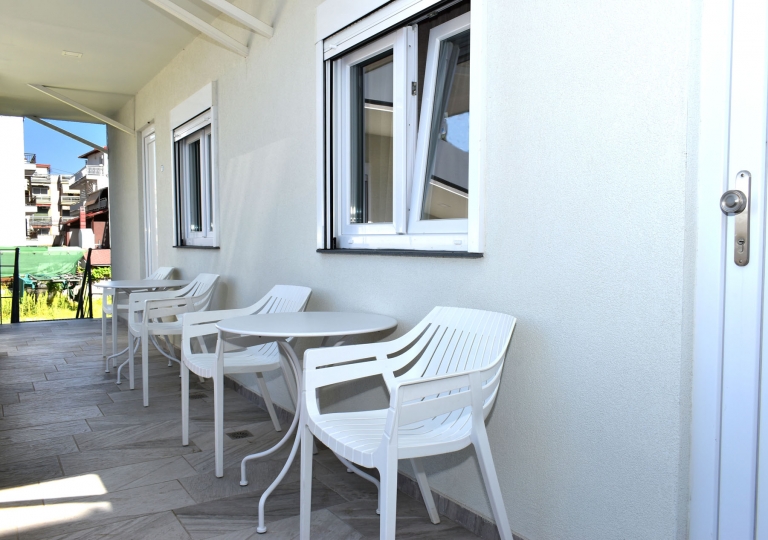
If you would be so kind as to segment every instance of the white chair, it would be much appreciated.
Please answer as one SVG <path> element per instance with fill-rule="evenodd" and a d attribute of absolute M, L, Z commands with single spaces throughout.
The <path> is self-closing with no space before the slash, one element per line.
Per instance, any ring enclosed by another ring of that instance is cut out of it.
<path fill-rule="evenodd" d="M 311 293 L 311 288 L 298 286 L 276 285 L 259 301 L 247 308 L 186 314 L 183 319 L 182 350 L 182 445 L 189 445 L 189 370 L 202 378 L 213 378 L 214 386 L 215 439 L 215 465 L 217 477 L 223 477 L 223 439 L 224 433 L 223 410 L 223 378 L 225 374 L 254 373 L 267 409 L 276 431 L 282 430 L 262 373 L 281 368 L 293 401 L 297 403 L 297 392 L 291 368 L 285 364 L 286 360 L 281 356 L 275 342 L 250 347 L 227 353 L 221 341 L 217 341 L 215 353 L 209 353 L 204 338 L 218 333 L 215 323 L 228 318 L 258 314 L 304 311 Z M 199 352 L 192 352 L 193 339 L 199 344 Z"/>
<path fill-rule="evenodd" d="M 127 299 L 121 304 L 120 292 L 113 289 L 106 289 L 106 296 L 102 304 L 102 355 L 106 359 L 105 366 L 105 372 L 109 372 L 109 358 L 107 358 L 107 346 L 106 329 L 108 316 L 112 317 L 112 354 L 113 368 L 117 351 L 117 330 L 118 318 L 121 316 L 125 317 L 128 311 Z M 174 267 L 161 267 L 144 279 L 149 280 L 167 280 L 174 271 Z M 126 296 L 123 292 L 122 296 Z"/>
<path fill-rule="evenodd" d="M 180 362 L 173 353 L 173 346 L 167 341 L 169 352 L 165 352 L 154 338 L 158 336 L 168 337 L 182 334 L 182 314 L 207 310 L 210 304 L 219 276 L 214 274 L 199 274 L 189 285 L 179 290 L 132 293 L 129 297 L 128 327 L 129 331 L 129 370 L 130 388 L 134 389 L 134 338 L 140 339 L 142 354 L 142 374 L 144 406 L 148 406 L 149 400 L 148 369 L 148 343 L 151 338 L 157 350 L 171 361 Z"/>
<path fill-rule="evenodd" d="M 304 357 L 304 393 L 302 417 L 300 540 L 309 540 L 311 500 L 313 434 L 340 457 L 361 466 L 377 468 L 380 474 L 380 539 L 395 539 L 398 459 L 410 459 L 431 519 L 435 523 L 440 522 L 424 469 L 417 458 L 458 451 L 471 444 L 475 447 L 481 472 L 501 539 L 513 540 L 492 458 L 484 421 L 496 399 L 504 361 L 516 321 L 514 317 L 505 314 L 468 309 L 437 307 L 409 333 L 391 342 L 307 350 Z M 315 390 L 325 386 L 377 375 L 382 376 L 390 391 L 389 409 L 344 413 L 320 414 Z"/>

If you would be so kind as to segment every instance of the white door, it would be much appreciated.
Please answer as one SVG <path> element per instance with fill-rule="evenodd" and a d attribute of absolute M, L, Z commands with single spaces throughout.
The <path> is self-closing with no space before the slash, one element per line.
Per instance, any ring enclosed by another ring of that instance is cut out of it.
<path fill-rule="evenodd" d="M 143 151 L 144 208 L 145 262 L 145 276 L 150 275 L 157 267 L 158 250 L 157 245 L 156 185 L 155 131 L 153 125 L 142 133 Z"/>
<path fill-rule="evenodd" d="M 763 350 L 768 344 L 763 344 L 765 294 L 764 279 L 765 253 L 766 151 L 766 115 L 768 111 L 768 56 L 766 50 L 768 15 L 765 1 L 733 0 L 732 7 L 730 66 L 730 96 L 726 97 L 729 107 L 724 109 L 727 126 L 723 177 L 724 191 L 720 209 L 713 205 L 707 209 L 715 213 L 721 212 L 722 283 L 721 293 L 722 327 L 721 344 L 719 466 L 717 497 L 716 538 L 720 540 L 750 540 L 768 537 L 768 472 L 768 394 L 761 400 L 761 394 L 768 391 L 768 374 L 761 369 L 763 358 L 768 358 Z"/>

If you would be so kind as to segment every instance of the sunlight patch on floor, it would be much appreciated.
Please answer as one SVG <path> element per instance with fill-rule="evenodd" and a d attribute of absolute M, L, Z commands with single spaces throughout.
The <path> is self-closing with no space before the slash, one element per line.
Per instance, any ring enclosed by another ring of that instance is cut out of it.
<path fill-rule="evenodd" d="M 4 508 L 0 508 L 0 534 L 28 531 L 47 526 L 84 519 L 96 513 L 107 513 L 112 511 L 112 504 L 108 502 L 84 502 L 82 503 L 67 503 Z"/>
<path fill-rule="evenodd" d="M 4 503 L 24 501 L 34 501 L 64 498 L 83 497 L 106 494 L 107 490 L 99 476 L 95 474 L 88 474 L 79 476 L 58 479 L 25 486 L 16 487 L 0 490 L 0 503 Z"/>

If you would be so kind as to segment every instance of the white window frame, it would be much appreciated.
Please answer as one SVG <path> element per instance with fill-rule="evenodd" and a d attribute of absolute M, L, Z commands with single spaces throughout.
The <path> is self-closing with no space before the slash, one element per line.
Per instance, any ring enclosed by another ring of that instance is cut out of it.
<path fill-rule="evenodd" d="M 331 79 L 337 75 L 331 65 L 344 59 L 341 53 L 376 35 L 386 34 L 388 29 L 397 34 L 404 21 L 436 4 L 439 0 L 395 0 L 378 9 L 380 0 L 366 0 L 371 12 L 360 19 L 360 3 L 353 7 L 343 0 L 327 0 L 318 9 L 317 75 L 318 189 L 317 247 L 321 250 L 333 248 L 433 250 L 483 252 L 486 155 L 486 82 L 487 62 L 486 58 L 487 0 L 472 0 L 468 16 L 472 30 L 471 39 L 472 61 L 470 69 L 470 136 L 468 220 L 421 220 L 406 216 L 407 228 L 398 227 L 398 216 L 394 216 L 394 234 L 369 228 L 356 231 L 341 225 L 340 217 L 348 218 L 345 207 L 340 205 L 340 186 L 346 178 L 330 178 L 332 170 L 339 174 L 339 150 L 327 139 L 340 111 L 337 96 L 331 96 Z M 423 189 L 423 182 L 414 183 L 413 168 L 409 161 L 404 206 L 407 212 L 416 212 L 421 203 L 414 200 L 414 191 Z M 411 137 L 411 152 L 415 153 L 416 144 Z M 408 73 L 409 80 L 416 81 L 415 74 Z M 330 99 L 333 99 L 333 118 L 330 112 Z M 424 78 L 429 78 L 429 65 Z M 443 221 L 447 223 L 424 223 Z M 334 231 L 327 230 L 330 224 Z"/>
<path fill-rule="evenodd" d="M 334 94 L 336 116 L 334 123 L 339 142 L 334 159 L 341 183 L 337 201 L 337 229 L 343 237 L 364 235 L 401 234 L 406 230 L 405 203 L 408 191 L 406 182 L 411 165 L 413 152 L 407 147 L 415 128 L 414 122 L 408 122 L 408 113 L 415 110 L 416 100 L 407 90 L 408 70 L 412 63 L 408 58 L 409 48 L 414 38 L 412 28 L 402 28 L 334 62 L 335 80 L 340 83 L 339 91 Z M 393 194 L 393 223 L 350 224 L 351 188 L 353 171 L 352 138 L 355 134 L 351 122 L 351 87 L 354 69 L 358 65 L 389 50 L 393 51 Z"/>
<path fill-rule="evenodd" d="M 173 152 L 174 215 L 175 247 L 203 247 L 214 248 L 219 247 L 218 184 L 216 85 L 214 81 L 201 89 L 171 111 L 171 141 Z M 201 183 L 203 187 L 201 201 L 201 218 L 203 226 L 203 231 L 190 231 L 188 179 L 183 177 L 188 169 L 186 145 L 199 139 L 201 143 Z M 211 138 L 210 153 L 207 147 L 206 138 L 209 134 Z M 208 224 L 212 224 L 212 228 L 208 231 Z M 210 169 L 210 179 L 207 177 Z"/>

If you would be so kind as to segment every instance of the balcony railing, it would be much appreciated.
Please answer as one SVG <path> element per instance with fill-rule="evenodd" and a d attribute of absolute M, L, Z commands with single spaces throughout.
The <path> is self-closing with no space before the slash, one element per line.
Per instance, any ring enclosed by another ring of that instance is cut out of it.
<path fill-rule="evenodd" d="M 41 175 L 35 174 L 30 177 L 30 180 L 33 185 L 36 184 L 46 184 L 44 185 L 50 184 L 51 178 L 50 180 L 50 175 Z"/>
<path fill-rule="evenodd" d="M 62 195 L 61 198 L 61 204 L 67 206 L 73 205 L 78 203 L 80 201 L 80 197 L 78 194 L 77 196 L 71 195 Z"/>
<path fill-rule="evenodd" d="M 39 205 L 50 205 L 51 203 L 51 196 L 49 195 L 37 195 L 35 196 L 36 204 Z"/>
<path fill-rule="evenodd" d="M 29 220 L 29 225 L 33 227 L 39 227 L 43 228 L 52 226 L 52 218 L 48 217 L 32 216 Z"/>
<path fill-rule="evenodd" d="M 35 164 L 36 162 L 36 154 L 32 153 L 24 153 L 24 158 L 26 163 Z"/>
<path fill-rule="evenodd" d="M 70 185 L 78 181 L 87 176 L 104 176 L 104 165 L 86 165 L 79 171 L 75 174 Z"/>
<path fill-rule="evenodd" d="M 25 206 L 35 206 L 36 204 L 36 197 L 33 195 L 25 195 Z"/>

